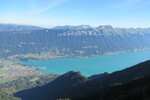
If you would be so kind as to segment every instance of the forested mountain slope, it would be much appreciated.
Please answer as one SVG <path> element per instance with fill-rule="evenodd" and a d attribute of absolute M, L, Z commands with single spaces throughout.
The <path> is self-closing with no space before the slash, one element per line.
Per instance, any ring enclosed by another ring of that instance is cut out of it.
<path fill-rule="evenodd" d="M 122 83 L 115 84 L 108 88 L 103 89 L 99 90 L 96 91 L 88 94 L 72 98 L 71 100 L 150 100 L 150 76 L 146 76 L 146 77 L 133 80 L 126 83 L 120 84 Z"/>
<path fill-rule="evenodd" d="M 4 32 L 0 32 L 0 56 L 2 57 L 6 57 L 18 54 L 41 54 L 46 52 L 47 53 L 56 56 L 90 56 L 112 54 L 126 52 L 141 50 L 146 49 L 150 49 L 150 28 L 139 28 L 135 29 L 129 28 L 114 28 L 110 26 L 99 26 L 99 27 L 88 29 L 80 28 L 82 29 L 50 29 L 31 31 L 18 31 Z"/>
<path fill-rule="evenodd" d="M 71 71 L 59 77 L 53 81 L 46 85 L 42 87 L 38 87 L 32 88 L 34 89 L 30 91 L 30 89 L 28 92 L 28 89 L 26 93 L 25 91 L 25 96 L 23 96 L 22 100 L 52 100 L 56 98 L 60 95 L 63 95 L 64 93 L 65 91 L 65 93 L 70 91 L 71 88 L 75 86 L 83 83 L 87 81 L 88 79 L 83 76 L 78 72 L 75 72 Z M 21 93 L 17 93 L 16 96 L 19 96 L 20 94 Z"/>

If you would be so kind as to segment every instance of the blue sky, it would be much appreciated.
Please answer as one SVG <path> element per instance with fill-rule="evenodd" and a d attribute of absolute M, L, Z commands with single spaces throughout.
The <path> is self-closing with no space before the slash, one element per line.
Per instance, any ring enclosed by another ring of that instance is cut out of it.
<path fill-rule="evenodd" d="M 115 27 L 150 27 L 150 0 L 0 0 L 0 23 L 7 23 L 24 24 L 41 26 L 48 27 L 59 25 L 87 25 L 87 24 L 92 26 L 107 25 L 111 25 Z"/>

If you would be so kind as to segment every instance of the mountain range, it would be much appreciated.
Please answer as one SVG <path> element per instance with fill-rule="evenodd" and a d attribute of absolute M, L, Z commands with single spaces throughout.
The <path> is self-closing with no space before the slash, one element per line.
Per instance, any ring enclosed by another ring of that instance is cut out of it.
<path fill-rule="evenodd" d="M 10 59 L 14 57 L 21 60 L 38 60 L 38 56 L 47 57 L 52 57 L 50 56 L 59 57 L 84 57 L 114 54 L 128 52 L 150 49 L 150 28 L 115 28 L 109 25 L 94 27 L 88 25 L 72 26 L 57 26 L 53 28 L 49 29 L 34 26 L 24 25 L 4 24 L 0 24 L 0 58 L 6 57 L 6 58 Z M 22 78 L 7 83 L 0 86 L 0 99 L 10 100 L 20 100 L 19 97 L 23 100 L 150 100 L 150 61 L 147 61 L 136 65 L 129 68 L 111 73 L 104 73 L 95 75 L 88 77 L 83 76 L 80 72 L 71 71 L 62 75 L 57 75 L 53 77 L 43 76 L 45 77 L 39 77 L 35 76 Z"/>
<path fill-rule="evenodd" d="M 37 30 L 33 30 L 13 31 L 4 31 L 0 32 L 1 37 L 0 38 L 0 57 L 7 57 L 16 55 L 29 54 L 41 54 L 41 55 L 45 53 L 54 56 L 76 57 L 81 56 L 91 56 L 104 55 L 121 53 L 141 50 L 150 49 L 150 28 L 135 28 L 137 29 L 129 28 L 114 28 L 110 25 L 95 27 L 94 28 L 86 25 L 81 25 L 83 26 L 63 26 L 68 28 L 60 28 L 58 27 L 50 29 L 45 29 L 37 28 Z M 32 56 L 28 58 L 32 59 Z"/>
<path fill-rule="evenodd" d="M 40 27 L 29 25 L 24 25 L 10 24 L 0 24 L 0 32 L 3 31 L 21 31 L 34 30 L 40 30 L 45 29 Z"/>

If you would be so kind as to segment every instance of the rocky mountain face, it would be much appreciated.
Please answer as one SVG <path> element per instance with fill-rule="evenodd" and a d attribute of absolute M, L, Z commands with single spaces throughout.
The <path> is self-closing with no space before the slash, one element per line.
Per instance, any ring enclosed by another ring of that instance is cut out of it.
<path fill-rule="evenodd" d="M 58 26 L 51 28 L 56 30 L 59 29 L 66 29 L 64 30 L 71 29 L 92 29 L 92 27 L 88 25 L 84 25 L 76 26 L 64 25 L 66 26 Z"/>
<path fill-rule="evenodd" d="M 52 55 L 59 56 L 67 56 L 71 57 L 78 56 L 92 56 L 101 55 L 114 54 L 119 53 L 128 52 L 146 49 L 150 49 L 150 29 L 148 28 L 139 28 L 135 29 L 129 28 L 113 28 L 112 26 L 106 25 L 108 26 L 101 26 L 94 28 L 83 28 L 83 26 L 79 26 L 82 28 L 61 29 L 49 29 L 30 31 L 18 31 L 4 32 L 0 32 L 1 37 L 0 38 L 0 56 L 2 57 L 6 57 L 19 54 L 35 54 L 48 53 Z"/>

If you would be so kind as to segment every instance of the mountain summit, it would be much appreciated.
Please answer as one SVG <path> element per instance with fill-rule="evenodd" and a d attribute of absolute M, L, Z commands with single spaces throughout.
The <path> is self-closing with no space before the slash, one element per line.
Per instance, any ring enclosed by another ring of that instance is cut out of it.
<path fill-rule="evenodd" d="M 70 89 L 75 86 L 79 85 L 87 81 L 88 79 L 80 74 L 80 72 L 77 72 L 71 71 L 59 77 L 52 82 L 46 85 L 41 87 L 37 87 L 30 90 L 28 90 L 15 94 L 16 96 L 20 96 L 22 97 L 23 95 L 23 100 L 53 100 L 61 95 L 61 97 L 64 97 L 66 93 L 69 93 Z M 43 94 L 41 95 L 35 95 L 37 94 Z"/>
<path fill-rule="evenodd" d="M 58 26 L 51 28 L 54 29 L 92 29 L 92 27 L 88 25 L 84 25 L 74 26 L 66 25 L 64 26 Z"/>

